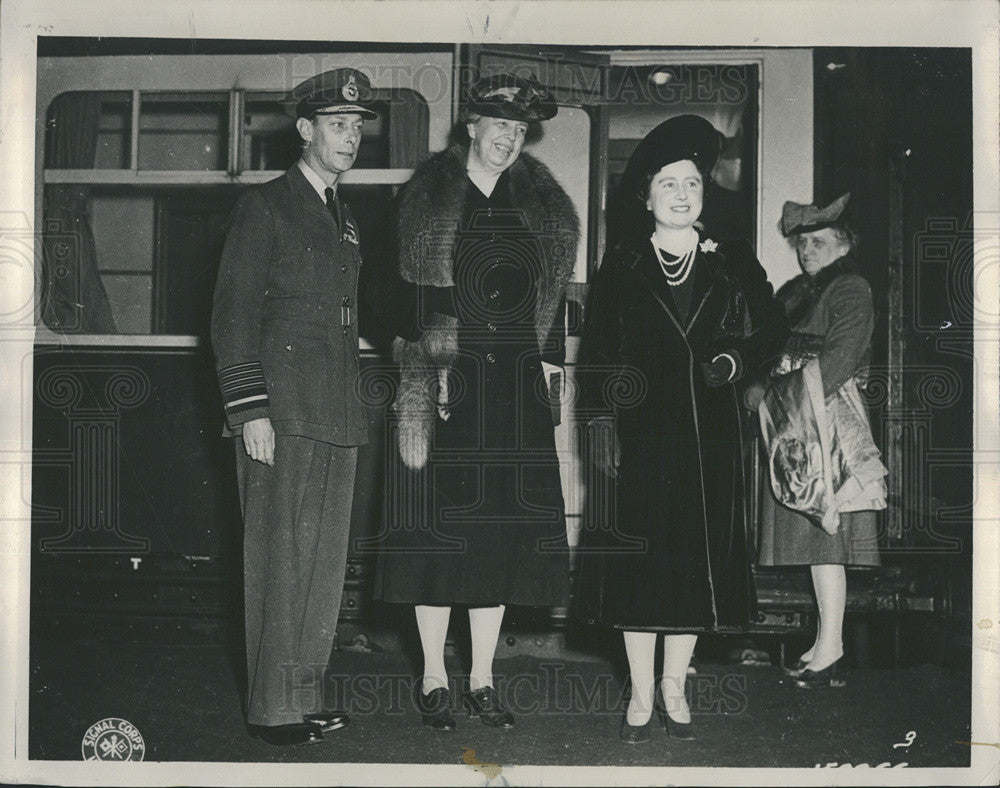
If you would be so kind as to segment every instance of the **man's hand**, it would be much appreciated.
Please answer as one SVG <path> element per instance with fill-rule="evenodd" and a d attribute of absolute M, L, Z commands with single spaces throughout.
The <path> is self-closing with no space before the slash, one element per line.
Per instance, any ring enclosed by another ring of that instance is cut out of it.
<path fill-rule="evenodd" d="M 274 463 L 274 449 L 275 441 L 273 428 L 269 418 L 264 417 L 247 422 L 243 426 L 243 440 L 247 453 L 252 459 L 273 467 Z"/>

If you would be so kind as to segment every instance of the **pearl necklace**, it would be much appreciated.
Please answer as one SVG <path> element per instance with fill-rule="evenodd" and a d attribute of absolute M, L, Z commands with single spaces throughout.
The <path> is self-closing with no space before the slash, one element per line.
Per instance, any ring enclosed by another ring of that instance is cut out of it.
<path fill-rule="evenodd" d="M 654 248 L 657 258 L 666 277 L 668 284 L 672 286 L 677 286 L 684 283 L 689 277 L 693 268 L 696 248 L 694 246 L 677 260 L 672 263 L 668 263 L 664 258 L 662 253 L 652 237 L 649 239 Z"/>

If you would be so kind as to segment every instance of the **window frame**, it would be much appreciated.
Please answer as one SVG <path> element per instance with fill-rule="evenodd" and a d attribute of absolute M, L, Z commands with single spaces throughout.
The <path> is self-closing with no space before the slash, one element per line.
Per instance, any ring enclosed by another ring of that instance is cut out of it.
<path fill-rule="evenodd" d="M 232 89 L 228 91 L 228 132 L 220 137 L 220 142 L 227 145 L 226 170 L 151 170 L 139 168 L 140 115 L 143 95 L 184 93 L 176 88 L 159 90 L 110 90 L 88 91 L 111 94 L 131 94 L 131 113 L 129 149 L 129 166 L 121 168 L 65 169 L 42 167 L 42 186 L 67 184 L 97 186 L 155 187 L 160 186 L 191 186 L 202 187 L 262 184 L 284 175 L 285 170 L 243 170 L 242 165 L 244 138 L 243 122 L 247 94 L 258 95 L 269 91 L 257 89 Z M 63 334 L 54 331 L 42 322 L 40 316 L 36 321 L 35 344 L 83 346 L 172 348 L 193 348 L 206 344 L 200 336 L 179 334 Z M 347 186 L 353 185 L 398 187 L 410 181 L 414 168 L 365 168 L 349 170 L 341 182 Z M 363 351 L 372 350 L 369 344 L 362 338 L 359 345 Z M 207 92 L 218 93 L 223 91 L 204 91 L 192 89 L 191 94 Z M 58 97 L 69 91 L 64 91 L 52 99 L 45 112 Z"/>

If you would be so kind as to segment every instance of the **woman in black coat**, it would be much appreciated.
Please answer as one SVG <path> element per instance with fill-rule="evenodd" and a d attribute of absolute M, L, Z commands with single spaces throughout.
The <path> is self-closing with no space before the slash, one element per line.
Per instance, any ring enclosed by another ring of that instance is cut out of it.
<path fill-rule="evenodd" d="M 740 404 L 734 385 L 748 372 L 776 356 L 788 334 L 784 312 L 747 242 L 713 241 L 694 225 L 702 209 L 704 185 L 719 154 L 719 134 L 704 118 L 688 115 L 672 118 L 654 129 L 637 147 L 622 178 L 623 213 L 649 217 L 645 236 L 626 237 L 606 256 L 596 278 L 587 317 L 578 376 L 582 389 L 578 416 L 588 420 L 591 456 L 596 464 L 616 480 L 616 508 L 582 532 L 573 610 L 579 619 L 623 629 L 633 691 L 621 732 L 625 741 L 645 741 L 655 696 L 654 655 L 657 633 L 666 633 L 662 694 L 672 734 L 690 739 L 690 711 L 684 698 L 684 681 L 698 632 L 739 631 L 748 624 L 756 601 L 747 554 Z"/>
<path fill-rule="evenodd" d="M 561 606 L 569 596 L 569 557 L 560 473 L 547 380 L 564 362 L 564 291 L 577 255 L 578 222 L 572 203 L 545 165 L 522 150 L 528 126 L 556 115 L 556 102 L 534 82 L 508 74 L 477 82 L 463 116 L 470 143 L 455 145 L 423 162 L 400 195 L 397 220 L 399 273 L 423 299 L 416 330 L 401 329 L 393 351 L 401 370 L 393 427 L 396 446 L 386 472 L 386 504 L 374 593 L 382 601 L 414 605 L 424 657 L 421 703 L 424 724 L 441 731 L 455 727 L 443 654 L 452 605 L 468 605 L 472 647 L 471 691 L 463 698 L 471 713 L 489 726 L 508 728 L 514 724 L 493 686 L 492 663 L 506 605 Z"/>

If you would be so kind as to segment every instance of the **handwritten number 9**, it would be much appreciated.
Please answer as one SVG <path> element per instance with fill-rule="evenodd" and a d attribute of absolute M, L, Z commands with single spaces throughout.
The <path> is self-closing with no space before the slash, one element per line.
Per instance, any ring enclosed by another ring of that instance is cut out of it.
<path fill-rule="evenodd" d="M 916 737 L 916 732 L 911 730 L 906 734 L 904 742 L 894 743 L 892 748 L 908 748 L 912 744 Z"/>

